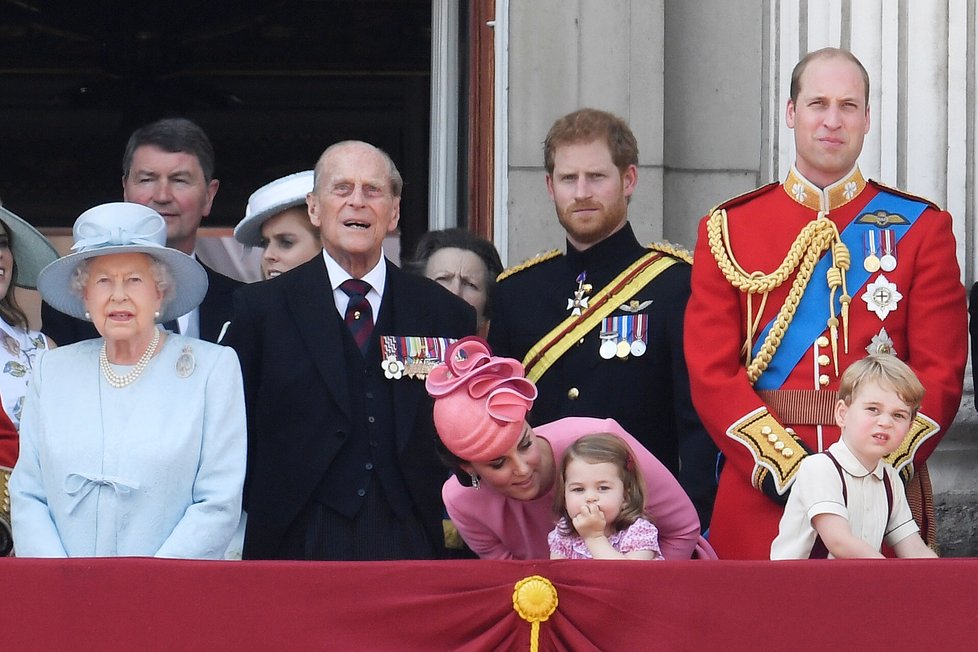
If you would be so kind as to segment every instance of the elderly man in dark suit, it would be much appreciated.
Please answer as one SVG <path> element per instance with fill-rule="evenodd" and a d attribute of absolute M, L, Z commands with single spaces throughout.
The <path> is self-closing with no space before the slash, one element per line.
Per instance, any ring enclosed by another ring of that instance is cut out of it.
<path fill-rule="evenodd" d="M 197 124 L 182 118 L 162 119 L 139 128 L 130 136 L 123 158 L 122 186 L 125 201 L 142 204 L 154 209 L 165 218 L 167 226 L 167 246 L 194 256 L 198 229 L 203 218 L 209 215 L 220 183 L 214 176 L 214 150 L 205 132 Z M 213 342 L 218 341 L 224 326 L 230 319 L 233 292 L 241 283 L 203 265 L 208 277 L 208 291 L 200 307 L 166 325 L 169 330 Z M 100 336 L 91 323 L 76 319 L 53 309 L 45 303 L 42 307 L 43 331 L 58 344 L 63 345 Z"/>
<path fill-rule="evenodd" d="M 425 366 L 442 360 L 448 340 L 475 333 L 475 314 L 469 305 L 432 281 L 403 272 L 383 257 L 382 242 L 397 228 L 402 181 L 389 155 L 367 143 L 347 140 L 329 147 L 317 162 L 313 192 L 308 197 L 309 215 L 322 234 L 324 254 L 269 281 L 244 287 L 236 293 L 232 323 L 224 340 L 237 350 L 244 374 L 249 434 L 249 450 L 245 497 L 248 516 L 244 548 L 245 558 L 356 560 L 437 558 L 445 554 L 440 489 L 447 472 L 437 459 L 430 401 L 422 380 Z"/>

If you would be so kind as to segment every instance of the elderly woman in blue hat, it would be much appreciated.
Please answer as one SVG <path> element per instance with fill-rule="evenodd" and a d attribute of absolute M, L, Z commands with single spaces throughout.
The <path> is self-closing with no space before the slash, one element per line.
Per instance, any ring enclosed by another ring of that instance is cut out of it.
<path fill-rule="evenodd" d="M 234 229 L 234 238 L 247 247 L 261 247 L 263 251 L 260 264 L 262 279 L 272 278 L 308 261 L 321 252 L 322 246 L 318 227 L 313 225 L 307 213 L 306 196 L 313 190 L 314 170 L 308 170 L 281 177 L 259 188 L 249 197 L 245 216 Z"/>
<path fill-rule="evenodd" d="M 221 558 L 239 519 L 245 463 L 246 435 L 242 381 L 237 358 L 231 349 L 164 331 L 158 324 L 190 311 L 202 301 L 207 287 L 206 273 L 193 258 L 165 246 L 166 230 L 163 218 L 149 207 L 130 203 L 110 203 L 87 210 L 75 221 L 73 253 L 46 266 L 38 277 L 38 289 L 49 304 L 68 315 L 91 320 L 102 337 L 47 351 L 38 356 L 21 423 L 21 453 L 9 482 L 15 555 L 40 557 L 137 556 Z"/>

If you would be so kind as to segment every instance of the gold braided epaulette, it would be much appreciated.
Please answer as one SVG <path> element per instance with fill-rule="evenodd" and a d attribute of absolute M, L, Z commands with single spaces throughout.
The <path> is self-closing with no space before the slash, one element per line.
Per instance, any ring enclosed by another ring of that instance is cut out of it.
<path fill-rule="evenodd" d="M 649 243 L 645 248 L 666 254 L 683 261 L 690 265 L 693 265 L 693 256 L 688 250 L 680 246 L 672 244 L 666 241 Z"/>
<path fill-rule="evenodd" d="M 781 186 L 781 182 L 772 182 L 765 185 L 735 196 L 720 203 L 709 211 L 707 215 L 711 215 L 718 210 L 730 208 L 741 204 L 773 189 Z"/>
<path fill-rule="evenodd" d="M 519 264 L 506 269 L 497 276 L 496 281 L 498 282 L 512 275 L 538 264 L 562 255 L 562 252 L 558 249 L 554 249 L 549 251 L 537 254 Z"/>
<path fill-rule="evenodd" d="M 922 202 L 939 211 L 943 210 L 938 204 L 924 197 L 910 193 L 900 189 L 889 186 L 875 179 L 870 179 L 869 182 L 875 186 L 890 193 L 909 199 Z"/>

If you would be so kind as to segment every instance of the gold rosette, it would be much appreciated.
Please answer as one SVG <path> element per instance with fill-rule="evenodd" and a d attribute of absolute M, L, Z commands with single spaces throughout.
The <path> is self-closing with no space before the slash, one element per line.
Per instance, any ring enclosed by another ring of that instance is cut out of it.
<path fill-rule="evenodd" d="M 515 584 L 513 596 L 513 602 L 514 610 L 525 620 L 531 623 L 531 629 L 530 652 L 537 652 L 539 643 L 539 623 L 546 621 L 556 609 L 558 604 L 558 598 L 556 589 L 550 581 L 542 576 L 535 575 L 524 578 Z"/>

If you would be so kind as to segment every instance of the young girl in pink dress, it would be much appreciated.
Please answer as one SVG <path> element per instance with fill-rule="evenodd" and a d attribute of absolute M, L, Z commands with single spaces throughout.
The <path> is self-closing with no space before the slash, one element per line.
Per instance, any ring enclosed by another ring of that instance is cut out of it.
<path fill-rule="evenodd" d="M 645 509 L 645 484 L 637 467 L 631 450 L 623 440 L 609 433 L 582 436 L 566 450 L 561 461 L 555 490 L 554 513 L 560 520 L 548 537 L 552 559 L 629 559 L 652 560 L 663 558 L 658 542 L 658 532 Z"/>

